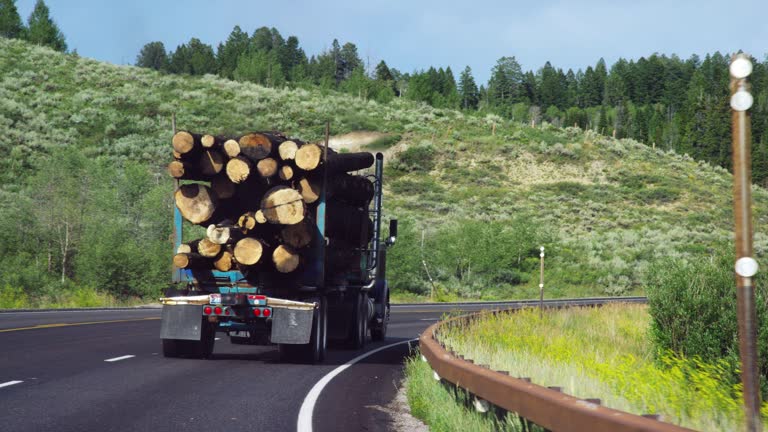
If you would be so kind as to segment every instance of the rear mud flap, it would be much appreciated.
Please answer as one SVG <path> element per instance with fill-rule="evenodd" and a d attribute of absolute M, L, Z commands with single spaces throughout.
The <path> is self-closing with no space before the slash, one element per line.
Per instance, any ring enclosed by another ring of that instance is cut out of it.
<path fill-rule="evenodd" d="M 161 334 L 161 339 L 201 340 L 202 312 L 202 306 L 198 305 L 165 305 L 162 309 Z"/>
<path fill-rule="evenodd" d="M 274 308 L 273 313 L 271 336 L 270 338 L 272 343 L 287 344 L 305 344 L 309 343 L 311 334 L 314 310 L 301 310 L 281 308 Z"/>

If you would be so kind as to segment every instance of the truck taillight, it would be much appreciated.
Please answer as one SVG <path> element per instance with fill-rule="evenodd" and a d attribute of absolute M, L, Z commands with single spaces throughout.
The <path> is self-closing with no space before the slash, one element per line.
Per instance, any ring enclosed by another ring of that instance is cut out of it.
<path fill-rule="evenodd" d="M 216 315 L 221 315 L 222 311 L 222 308 L 217 306 L 217 307 L 214 308 L 214 311 Z"/>
<path fill-rule="evenodd" d="M 205 306 L 203 310 L 204 314 L 206 315 L 210 315 L 212 312 L 212 308 L 209 306 Z"/>
<path fill-rule="evenodd" d="M 230 310 L 229 308 L 226 308 L 224 309 L 225 315 L 229 316 L 231 311 Z"/>
<path fill-rule="evenodd" d="M 257 308 L 256 307 L 253 311 L 253 315 L 257 317 L 261 316 L 261 309 Z"/>
<path fill-rule="evenodd" d="M 264 309 L 263 312 L 263 316 L 265 317 L 269 317 L 271 314 L 271 310 L 269 309 Z"/>

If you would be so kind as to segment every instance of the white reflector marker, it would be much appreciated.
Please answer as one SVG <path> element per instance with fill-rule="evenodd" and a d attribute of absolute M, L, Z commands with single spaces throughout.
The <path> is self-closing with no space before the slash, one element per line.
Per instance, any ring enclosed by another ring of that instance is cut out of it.
<path fill-rule="evenodd" d="M 24 381 L 8 381 L 10 382 L 0 383 L 0 388 L 5 387 L 11 386 L 13 385 L 22 383 Z"/>
<path fill-rule="evenodd" d="M 115 362 L 131 358 L 135 357 L 135 355 L 124 355 L 126 356 L 117 357 L 104 360 L 106 362 Z"/>

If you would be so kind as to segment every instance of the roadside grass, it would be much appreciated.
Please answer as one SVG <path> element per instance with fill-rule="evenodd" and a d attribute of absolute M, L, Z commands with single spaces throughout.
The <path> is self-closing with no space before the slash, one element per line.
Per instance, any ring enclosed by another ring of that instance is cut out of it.
<path fill-rule="evenodd" d="M 419 355 L 414 355 L 407 359 L 405 368 L 406 378 L 406 392 L 412 414 L 428 425 L 432 432 L 474 431 L 502 431 L 524 431 L 522 424 L 516 416 L 510 414 L 501 422 L 491 413 L 481 414 L 470 408 L 466 394 L 461 392 L 455 393 L 442 385 L 434 379 L 432 371 L 428 363 L 422 361 Z"/>
<path fill-rule="evenodd" d="M 537 309 L 527 309 L 515 313 L 483 316 L 470 324 L 460 324 L 444 327 L 438 336 L 446 345 L 478 363 L 489 364 L 494 370 L 509 370 L 512 376 L 530 377 L 534 383 L 544 386 L 561 386 L 565 393 L 582 398 L 600 398 L 605 406 L 637 414 L 660 414 L 665 421 L 699 430 L 735 430 L 741 427 L 743 420 L 740 384 L 729 381 L 734 366 L 726 362 L 706 363 L 697 358 L 685 358 L 669 353 L 655 353 L 648 337 L 650 319 L 645 305 L 607 305 L 600 308 L 576 308 L 546 311 L 541 319 Z M 763 409 L 764 414 L 768 413 L 767 403 Z"/>
<path fill-rule="evenodd" d="M 105 292 L 86 287 L 80 287 L 57 290 L 51 290 L 46 294 L 30 295 L 21 288 L 6 285 L 0 287 L 0 309 L 51 309 L 93 307 L 126 307 L 142 305 L 148 301 L 136 298 L 119 299 Z"/>

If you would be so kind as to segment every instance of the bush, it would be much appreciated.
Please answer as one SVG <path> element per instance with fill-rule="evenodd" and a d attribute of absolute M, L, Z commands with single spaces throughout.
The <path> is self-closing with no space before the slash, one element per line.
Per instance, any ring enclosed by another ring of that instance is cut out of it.
<path fill-rule="evenodd" d="M 738 359 L 738 345 L 735 284 L 733 271 L 734 255 L 721 248 L 710 258 L 689 262 L 674 260 L 657 265 L 650 271 L 647 294 L 651 318 L 651 337 L 659 353 L 670 350 L 688 357 L 698 357 L 709 363 L 725 360 L 736 363 Z M 763 377 L 768 376 L 767 360 L 768 352 L 766 338 L 768 331 L 766 320 L 765 291 L 762 287 L 762 280 L 758 277 L 756 282 L 759 331 L 760 370 Z"/>
<path fill-rule="evenodd" d="M 434 149 L 432 145 L 426 141 L 421 144 L 407 148 L 406 150 L 399 154 L 396 164 L 397 169 L 405 171 L 429 171 L 433 169 L 435 165 L 434 156 Z"/>

